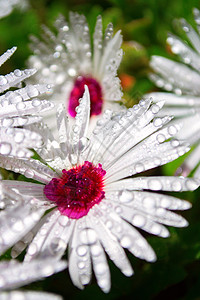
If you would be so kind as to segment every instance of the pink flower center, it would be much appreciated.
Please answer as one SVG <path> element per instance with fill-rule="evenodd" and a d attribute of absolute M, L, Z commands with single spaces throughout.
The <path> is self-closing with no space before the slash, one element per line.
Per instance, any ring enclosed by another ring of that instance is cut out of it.
<path fill-rule="evenodd" d="M 61 178 L 53 178 L 44 188 L 44 193 L 49 200 L 55 202 L 61 214 L 65 215 L 73 219 L 78 219 L 88 214 L 89 210 L 96 204 L 100 203 L 103 198 L 104 198 L 105 194 L 103 190 L 104 185 L 103 180 L 106 171 L 102 169 L 102 165 L 100 164 L 95 167 L 91 162 L 85 161 L 83 165 L 77 166 L 67 171 L 68 170 L 63 169 L 62 172 L 63 174 Z"/>
<path fill-rule="evenodd" d="M 75 81 L 74 86 L 70 94 L 69 99 L 69 103 L 68 108 L 69 114 L 73 117 L 77 116 L 76 115 L 76 111 L 75 110 L 76 108 L 79 104 L 79 99 L 83 96 L 84 90 L 84 86 L 87 85 L 89 90 L 90 96 L 91 106 L 91 110 L 90 115 L 97 115 L 101 114 L 103 104 L 102 91 L 101 87 L 97 81 L 93 78 L 91 77 L 79 76 Z"/>

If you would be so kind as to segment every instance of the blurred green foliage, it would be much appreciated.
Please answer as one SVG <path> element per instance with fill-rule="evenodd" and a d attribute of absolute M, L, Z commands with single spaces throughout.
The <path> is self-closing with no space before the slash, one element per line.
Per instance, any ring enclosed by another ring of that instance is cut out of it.
<path fill-rule="evenodd" d="M 31 52 L 28 46 L 30 34 L 39 35 L 41 23 L 51 26 L 56 17 L 61 13 L 67 17 L 70 10 L 85 14 L 88 20 L 91 30 L 93 31 L 97 15 L 102 13 L 104 25 L 113 22 L 115 30 L 121 29 L 125 41 L 123 45 L 124 57 L 120 69 L 120 76 L 124 85 L 124 99 L 128 107 L 136 103 L 143 93 L 156 89 L 154 85 L 149 81 L 148 76 L 149 69 L 148 64 L 151 54 L 170 56 L 165 42 L 168 31 L 177 31 L 175 19 L 183 17 L 193 24 L 192 7 L 200 8 L 200 0 L 100 0 L 89 1 L 85 0 L 31 0 L 27 11 L 21 11 L 16 8 L 11 14 L 0 21 L 0 53 L 13 46 L 17 46 L 18 50 L 10 60 L 1 67 L 1 73 L 7 73 L 17 68 L 25 68 L 27 59 Z M 49 291 L 63 295 L 64 299 L 110 299 L 196 299 L 200 299 L 200 194 L 199 190 L 193 193 L 187 193 L 176 195 L 190 201 L 193 205 L 193 209 L 184 213 L 190 224 L 189 228 L 181 229 L 170 228 L 171 237 L 166 239 L 146 235 L 149 242 L 157 253 L 158 261 L 152 264 L 140 261 L 127 253 L 135 270 L 135 275 L 128 279 L 110 262 L 112 281 L 112 288 L 110 293 L 106 295 L 101 292 L 94 280 L 84 291 L 80 291 L 72 285 L 67 270 L 40 282 L 32 284 L 26 288 Z M 162 170 L 165 175 L 172 175 L 182 159 L 181 157 L 177 162 L 169 164 Z M 16 174 L 12 175 L 4 171 L 4 178 L 16 178 Z"/>

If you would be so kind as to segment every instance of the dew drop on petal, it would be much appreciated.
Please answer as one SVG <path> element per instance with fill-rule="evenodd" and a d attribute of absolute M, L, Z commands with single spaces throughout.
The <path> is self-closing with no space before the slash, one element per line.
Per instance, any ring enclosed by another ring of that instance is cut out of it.
<path fill-rule="evenodd" d="M 120 241 L 121 246 L 125 248 L 127 248 L 131 247 L 132 243 L 131 238 L 128 236 L 126 235 L 122 237 Z"/>
<path fill-rule="evenodd" d="M 26 108 L 26 106 L 24 102 L 21 102 L 17 103 L 16 107 L 18 110 L 22 110 Z"/>
<path fill-rule="evenodd" d="M 7 84 L 8 81 L 7 80 L 4 76 L 0 76 L 0 85 L 4 85 Z"/>
<path fill-rule="evenodd" d="M 122 190 L 124 191 L 120 191 L 119 194 L 119 198 L 120 202 L 125 203 L 131 202 L 133 199 L 133 195 L 130 191 L 126 190 Z"/>
<path fill-rule="evenodd" d="M 77 254 L 80 256 L 85 256 L 87 252 L 87 248 L 85 246 L 81 245 L 82 246 L 78 246 L 77 249 Z"/>
<path fill-rule="evenodd" d="M 28 252 L 30 256 L 31 254 L 31 256 L 36 254 L 37 252 L 37 245 L 34 243 L 32 243 L 29 247 Z"/>
<path fill-rule="evenodd" d="M 96 265 L 95 269 L 95 273 L 97 273 L 99 275 L 103 275 L 107 270 L 107 265 L 103 263 L 100 263 Z"/>
<path fill-rule="evenodd" d="M 162 185 L 160 181 L 156 179 L 151 179 L 148 181 L 148 185 L 149 189 L 154 190 L 161 190 L 162 189 Z"/>
<path fill-rule="evenodd" d="M 101 250 L 100 246 L 96 245 L 92 245 L 90 249 L 91 249 L 91 252 L 93 256 L 99 256 L 101 252 Z"/>
<path fill-rule="evenodd" d="M 24 176 L 28 178 L 33 178 L 34 176 L 34 172 L 33 171 L 29 169 L 30 170 L 26 170 L 24 173 Z"/>
<path fill-rule="evenodd" d="M 66 248 L 67 245 L 66 244 L 64 240 L 60 238 L 57 238 L 57 237 L 53 239 L 49 247 L 50 247 L 50 250 L 52 254 L 58 255 L 60 253 L 64 252 Z"/>
<path fill-rule="evenodd" d="M 32 101 L 32 105 L 35 107 L 36 107 L 40 106 L 41 102 L 39 99 L 35 99 Z"/>
<path fill-rule="evenodd" d="M 135 215 L 132 220 L 132 224 L 138 227 L 143 227 L 145 224 L 145 218 L 141 215 Z"/>
<path fill-rule="evenodd" d="M 83 242 L 81 243 L 85 243 L 89 245 L 93 244 L 97 241 L 97 237 L 96 233 L 93 229 L 90 228 L 82 230 L 82 232 L 80 234 L 80 240 Z"/>
<path fill-rule="evenodd" d="M 177 191 L 178 192 L 182 190 L 182 185 L 180 181 L 176 180 L 174 180 L 171 185 L 172 189 L 172 191 Z"/>
<path fill-rule="evenodd" d="M 9 143 L 3 142 L 1 143 L 0 144 L 0 154 L 3 155 L 9 155 L 12 149 L 11 145 Z"/>

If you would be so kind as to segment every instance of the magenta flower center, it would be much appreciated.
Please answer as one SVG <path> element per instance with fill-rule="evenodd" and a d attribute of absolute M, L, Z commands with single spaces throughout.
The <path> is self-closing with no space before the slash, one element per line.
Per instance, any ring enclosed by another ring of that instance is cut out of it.
<path fill-rule="evenodd" d="M 94 78 L 90 77 L 83 76 L 79 76 L 75 81 L 74 85 L 69 97 L 68 111 L 71 116 L 74 117 L 76 116 L 76 112 L 75 110 L 76 108 L 79 104 L 79 99 L 83 96 L 84 90 L 84 86 L 87 85 L 89 90 L 90 95 L 91 107 L 90 115 L 97 115 L 101 114 L 103 103 L 102 91 L 101 87 L 97 81 Z"/>
<path fill-rule="evenodd" d="M 55 202 L 61 214 L 65 215 L 73 219 L 78 219 L 88 214 L 89 210 L 96 204 L 100 203 L 103 198 L 104 198 L 105 194 L 103 190 L 104 184 L 103 182 L 106 171 L 102 169 L 102 165 L 94 166 L 91 162 L 85 161 L 83 165 L 77 166 L 67 171 L 68 170 L 63 169 L 62 172 L 63 174 L 61 178 L 53 178 L 44 188 L 44 193 L 49 200 Z"/>

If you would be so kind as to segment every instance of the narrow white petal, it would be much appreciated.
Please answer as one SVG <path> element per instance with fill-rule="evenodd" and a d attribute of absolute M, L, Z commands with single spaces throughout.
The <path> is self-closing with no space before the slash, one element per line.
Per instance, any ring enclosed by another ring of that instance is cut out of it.
<path fill-rule="evenodd" d="M 0 292 L 0 294 L 1 300 L 11 300 L 15 299 L 32 300 L 62 300 L 62 297 L 57 295 L 52 294 L 44 292 L 28 291 L 12 291 L 10 292 Z"/>
<path fill-rule="evenodd" d="M 26 233 L 32 229 L 42 216 L 43 215 L 45 210 L 43 209 L 34 209 L 30 206 L 27 204 L 25 205 L 23 204 L 3 212 L 0 215 L 0 229 L 1 233 L 0 246 L 0 252 L 1 254 L 11 247 L 13 245 L 23 237 Z"/>
<path fill-rule="evenodd" d="M 133 275 L 133 270 L 130 263 L 127 258 L 125 252 L 116 238 L 111 232 L 110 229 L 113 226 L 112 221 L 106 213 L 107 212 L 103 213 L 102 212 L 101 210 L 101 218 L 99 218 L 98 212 L 100 213 L 98 209 L 94 208 L 93 211 L 92 218 L 90 214 L 91 221 L 98 237 L 105 250 L 109 256 L 110 258 L 121 271 L 123 273 L 127 276 L 129 276 Z M 96 251 L 98 250 L 97 248 Z"/>
<path fill-rule="evenodd" d="M 144 259 L 148 261 L 155 261 L 156 257 L 154 252 L 153 250 L 147 242 L 137 230 L 132 226 L 118 216 L 118 214 L 121 214 L 121 210 L 124 209 L 119 205 L 114 208 L 113 210 L 112 208 L 112 213 L 110 213 L 110 219 L 112 223 L 112 227 L 110 228 L 109 228 L 111 232 L 119 241 L 122 247 L 126 248 L 134 255 L 139 258 Z M 99 208 L 100 210 L 103 205 L 106 205 L 105 201 L 99 204 Z"/>
<path fill-rule="evenodd" d="M 85 218 L 81 220 L 80 218 L 78 222 L 76 222 L 72 238 L 71 239 L 69 246 L 69 272 L 72 280 L 75 286 L 80 287 L 78 288 L 83 289 L 83 286 L 89 283 L 91 279 L 92 273 L 91 266 L 91 262 L 89 246 L 90 242 L 88 239 L 88 230 L 85 222 Z"/>
<path fill-rule="evenodd" d="M 3 76 L 2 74 L 0 77 L 0 91 L 1 93 L 10 88 L 11 87 L 15 86 L 25 79 L 33 75 L 36 71 L 35 69 L 31 69 L 21 70 L 16 69 L 15 71 L 10 73 Z"/>
<path fill-rule="evenodd" d="M 9 261 L 1 262 L 0 265 L 0 274 L 1 282 L 0 289 L 2 290 L 16 288 L 27 284 L 37 280 L 40 280 L 53 274 L 61 271 L 65 269 L 67 265 L 66 261 L 58 261 L 55 259 L 49 259 L 48 258 L 41 260 L 35 260 L 31 262 L 27 263 L 26 262 L 22 263 L 13 260 Z"/>
<path fill-rule="evenodd" d="M 55 257 L 59 258 L 63 255 L 66 250 L 69 240 L 71 237 L 75 222 L 71 220 L 66 216 L 60 214 L 59 210 L 54 210 L 54 211 L 46 215 L 41 222 L 41 225 L 36 234 L 28 249 L 25 259 L 26 261 L 30 261 L 36 258 Z"/>
<path fill-rule="evenodd" d="M 82 99 L 80 99 L 80 103 L 76 111 L 77 113 L 75 119 L 75 123 L 72 129 L 72 133 L 71 140 L 73 152 L 73 157 L 71 157 L 71 160 L 72 164 L 79 162 L 79 157 L 81 153 L 84 149 L 84 143 L 86 139 L 86 136 L 89 124 L 90 114 L 90 96 L 89 91 L 87 86 L 85 86 L 85 91 Z"/>
<path fill-rule="evenodd" d="M 31 199 L 30 198 L 30 203 L 35 206 L 39 205 L 42 206 L 46 207 L 47 209 L 50 208 L 51 206 L 50 202 L 49 201 L 44 194 L 43 189 L 44 191 L 44 185 L 40 184 L 33 183 L 20 181 L 8 180 L 4 180 L 3 182 L 5 186 L 12 190 L 17 191 L 20 195 L 25 196 L 30 196 L 35 198 Z M 49 204 L 49 208 L 48 205 L 48 203 Z"/>
<path fill-rule="evenodd" d="M 0 56 L 0 66 L 10 58 L 15 51 L 16 51 L 17 47 L 12 47 L 12 48 L 7 50 L 5 53 Z"/>
<path fill-rule="evenodd" d="M 102 41 L 103 34 L 102 31 L 102 17 L 98 15 L 95 27 L 95 29 L 93 37 L 93 52 L 94 50 L 93 58 L 93 62 L 94 74 L 98 74 L 98 70 L 100 66 L 100 61 L 102 54 L 102 46 L 103 48 Z"/>
<path fill-rule="evenodd" d="M 35 133 L 25 129 L 19 128 L 6 128 L 2 127 L 1 129 L 0 127 L 0 154 L 3 155 L 8 155 L 18 157 L 22 157 L 27 158 L 33 155 L 32 151 L 31 151 L 26 148 L 40 147 L 42 143 L 41 136 Z"/>
<path fill-rule="evenodd" d="M 46 184 L 47 183 L 54 177 L 57 177 L 57 174 L 54 172 L 48 167 L 42 163 L 37 160 L 33 159 L 23 159 L 25 160 L 9 157 L 0 156 L 0 166 L 7 169 L 15 172 L 18 173 L 18 172 L 22 174 L 28 178 L 31 178 Z"/>
<path fill-rule="evenodd" d="M 191 190 L 192 191 L 198 188 L 199 184 L 195 179 L 191 178 L 180 177 L 168 176 L 151 176 L 147 177 L 142 177 L 126 179 L 118 181 L 111 183 L 107 186 L 108 191 L 113 190 L 122 190 L 126 189 L 131 190 L 148 190 L 146 189 L 157 191 L 161 190 L 164 191 L 173 191 L 178 192 Z"/>

